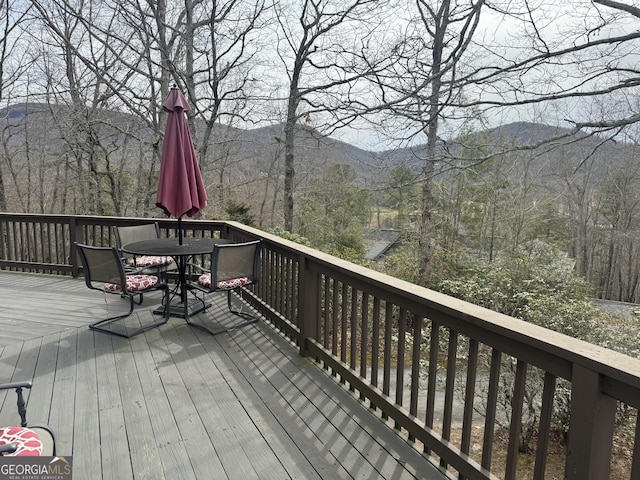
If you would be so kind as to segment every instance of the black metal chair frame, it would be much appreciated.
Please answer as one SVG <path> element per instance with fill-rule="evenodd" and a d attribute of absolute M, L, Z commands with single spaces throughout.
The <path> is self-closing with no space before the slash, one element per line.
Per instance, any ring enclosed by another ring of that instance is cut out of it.
<path fill-rule="evenodd" d="M 126 298 L 130 301 L 129 312 L 100 320 L 89 325 L 90 329 L 109 333 L 128 338 L 168 322 L 169 318 L 169 287 L 166 283 L 159 280 L 155 285 L 132 293 L 127 289 L 126 276 L 138 274 L 148 275 L 144 269 L 126 272 L 120 258 L 117 248 L 113 247 L 99 247 L 84 245 L 76 243 L 77 250 L 83 266 L 85 282 L 88 288 L 108 293 L 119 294 L 122 298 Z M 113 329 L 115 323 L 133 314 L 134 304 L 141 304 L 143 300 L 143 293 L 163 289 L 163 299 L 164 311 L 162 323 L 155 322 L 131 329 L 124 325 L 122 329 Z M 119 284 L 121 288 L 121 292 L 105 292 L 103 286 L 107 283 Z M 94 256 L 100 263 L 101 271 L 104 267 L 105 272 L 97 272 L 92 268 Z M 139 296 L 139 302 L 135 301 L 135 296 Z"/>
<path fill-rule="evenodd" d="M 56 451 L 55 436 L 52 430 L 49 426 L 40 424 L 29 425 L 26 418 L 27 411 L 26 404 L 24 399 L 23 390 L 32 388 L 32 382 L 27 381 L 0 384 L 0 390 L 15 390 L 17 395 L 17 408 L 20 419 L 20 426 L 32 430 L 37 434 L 44 446 L 50 446 L 51 451 L 43 451 L 43 455 L 52 456 L 56 456 Z M 17 449 L 17 444 L 10 443 L 0 446 L 0 456 L 12 453 Z M 43 437 L 48 436 L 48 438 Z"/>
<path fill-rule="evenodd" d="M 253 314 L 242 310 L 242 304 L 239 309 L 233 308 L 232 295 L 243 290 L 248 286 L 258 283 L 260 275 L 260 260 L 262 240 L 241 243 L 215 244 L 211 256 L 210 270 L 199 265 L 191 263 L 187 266 L 189 270 L 187 276 L 189 280 L 204 273 L 210 273 L 211 279 L 209 289 L 197 282 L 189 281 L 188 289 L 199 291 L 205 294 L 219 292 L 227 292 L 227 305 L 230 312 L 245 320 L 230 326 L 217 329 L 212 329 L 203 325 L 193 324 L 206 330 L 214 335 L 231 331 L 257 322 L 259 318 Z M 244 277 L 249 278 L 249 282 L 235 288 L 217 288 L 220 282 Z M 236 252 L 248 250 L 250 257 L 244 258 L 240 263 Z M 232 256 L 231 261 L 235 270 L 230 270 L 227 255 Z M 206 310 L 207 304 L 203 296 L 201 300 Z"/>

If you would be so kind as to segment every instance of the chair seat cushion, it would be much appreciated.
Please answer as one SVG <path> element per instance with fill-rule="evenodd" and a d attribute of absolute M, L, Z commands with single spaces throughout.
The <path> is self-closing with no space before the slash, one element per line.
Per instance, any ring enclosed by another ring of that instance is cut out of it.
<path fill-rule="evenodd" d="M 126 287 L 128 291 L 133 293 L 153 287 L 158 283 L 158 277 L 153 275 L 126 275 Z M 122 289 L 120 285 L 112 283 L 105 283 L 103 288 L 106 293 L 121 293 Z"/>
<path fill-rule="evenodd" d="M 229 290 L 241 287 L 252 282 L 249 277 L 240 277 L 236 278 L 217 282 L 216 289 L 221 290 Z M 206 288 L 211 288 L 211 275 L 207 273 L 200 276 L 198 280 L 199 284 Z"/>
<path fill-rule="evenodd" d="M 39 456 L 42 454 L 43 446 L 37 434 L 29 428 L 13 426 L 0 428 L 0 445 L 14 443 L 17 447 L 16 451 L 12 453 L 6 453 L 7 456 Z"/>
<path fill-rule="evenodd" d="M 169 256 L 158 256 L 142 255 L 130 260 L 130 264 L 140 267 L 155 266 L 166 265 L 170 264 L 174 262 L 173 258 Z"/>

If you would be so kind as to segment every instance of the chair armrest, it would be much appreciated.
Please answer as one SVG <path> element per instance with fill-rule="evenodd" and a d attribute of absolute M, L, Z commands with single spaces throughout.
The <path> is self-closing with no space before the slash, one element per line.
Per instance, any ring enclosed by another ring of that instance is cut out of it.
<path fill-rule="evenodd" d="M 210 270 L 205 268 L 198 264 L 190 262 L 185 264 L 185 268 L 186 276 L 189 280 L 193 275 L 201 275 L 206 273 L 210 273 Z"/>
<path fill-rule="evenodd" d="M 16 389 L 21 388 L 25 388 L 29 389 L 32 388 L 32 382 L 28 381 L 24 381 L 20 382 L 15 382 L 3 384 L 0 384 L 0 390 Z"/>
<path fill-rule="evenodd" d="M 185 277 L 189 286 L 205 291 L 197 282 L 198 278 L 203 274 L 210 273 L 210 270 L 205 268 L 198 264 L 194 263 L 185 263 Z"/>
<path fill-rule="evenodd" d="M 15 389 L 17 396 L 17 408 L 21 421 L 20 425 L 23 427 L 27 427 L 26 412 L 26 404 L 23 393 L 23 389 L 32 389 L 32 381 L 23 381 L 21 382 L 14 382 L 0 385 L 0 390 L 4 390 Z"/>
<path fill-rule="evenodd" d="M 125 274 L 128 275 L 139 275 L 148 274 L 144 272 L 149 268 L 147 267 L 129 267 L 125 268 Z"/>
<path fill-rule="evenodd" d="M 190 262 L 189 262 L 185 264 L 186 271 L 190 272 L 192 268 L 198 271 L 198 273 L 210 273 L 210 270 L 205 268 L 198 264 Z"/>
<path fill-rule="evenodd" d="M 18 447 L 15 443 L 7 443 L 9 444 L 0 445 L 0 456 L 2 456 L 7 453 L 12 453 L 16 451 Z"/>

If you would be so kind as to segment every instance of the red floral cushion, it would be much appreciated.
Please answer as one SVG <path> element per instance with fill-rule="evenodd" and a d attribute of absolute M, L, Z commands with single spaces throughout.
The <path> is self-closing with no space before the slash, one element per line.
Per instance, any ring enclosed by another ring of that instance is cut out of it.
<path fill-rule="evenodd" d="M 154 256 L 144 255 L 142 256 L 138 256 L 133 259 L 131 259 L 129 263 L 138 267 L 156 266 L 161 265 L 166 265 L 170 264 L 174 261 L 172 257 L 168 256 Z"/>
<path fill-rule="evenodd" d="M 158 281 L 158 277 L 151 275 L 126 275 L 126 287 L 129 292 L 135 292 L 155 286 Z M 120 285 L 112 283 L 104 283 L 103 290 L 107 293 L 121 293 L 122 289 Z"/>
<path fill-rule="evenodd" d="M 43 446 L 37 434 L 33 431 L 24 427 L 17 427 L 8 427 L 0 428 L 0 445 L 12 443 L 16 444 L 17 448 L 15 452 L 11 453 L 5 453 L 5 455 L 12 456 L 39 456 L 42 454 Z"/>
<path fill-rule="evenodd" d="M 224 290 L 229 290 L 241 287 L 252 282 L 250 280 L 248 277 L 240 277 L 238 278 L 221 281 L 217 283 L 217 289 Z M 206 288 L 211 288 L 211 275 L 207 273 L 200 276 L 198 280 L 199 284 Z"/>

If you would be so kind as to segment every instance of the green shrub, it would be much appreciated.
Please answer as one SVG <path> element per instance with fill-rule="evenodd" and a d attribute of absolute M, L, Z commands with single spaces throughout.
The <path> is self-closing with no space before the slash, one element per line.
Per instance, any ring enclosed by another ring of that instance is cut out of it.
<path fill-rule="evenodd" d="M 441 278 L 435 287 L 442 292 L 528 322 L 577 338 L 597 343 L 603 336 L 597 309 L 592 305 L 589 286 L 586 281 L 575 274 L 572 260 L 549 245 L 536 241 L 523 248 L 505 254 L 494 262 L 484 261 L 467 257 L 461 258 L 458 278 Z M 530 368 L 525 393 L 525 407 L 523 412 L 520 451 L 526 451 L 540 417 L 543 373 L 537 369 Z M 555 400 L 553 421 L 555 429 L 566 435 L 570 410 L 570 383 L 559 381 Z M 509 420 L 511 389 L 515 378 L 514 359 L 504 355 L 501 373 L 501 390 L 498 397 L 505 413 L 504 419 Z"/>

